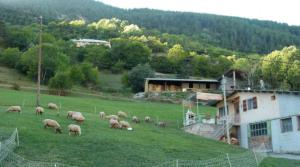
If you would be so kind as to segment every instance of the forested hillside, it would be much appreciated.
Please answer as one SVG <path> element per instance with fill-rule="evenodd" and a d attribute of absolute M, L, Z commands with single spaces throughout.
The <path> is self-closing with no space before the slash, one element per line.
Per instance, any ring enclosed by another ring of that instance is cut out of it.
<path fill-rule="evenodd" d="M 268 53 L 276 49 L 280 49 L 285 46 L 292 45 L 300 46 L 300 27 L 283 24 L 267 21 L 262 21 L 231 17 L 204 14 L 175 12 L 170 12 L 155 10 L 143 9 L 125 10 L 109 6 L 93 0 L 0 0 L 0 19 L 16 24 L 27 24 L 35 21 L 35 16 L 44 15 L 46 23 L 51 21 L 49 20 L 83 18 L 90 22 L 98 20 L 101 18 L 110 18 L 114 17 L 127 20 L 130 22 L 146 28 L 152 33 L 160 32 L 174 34 L 182 34 L 202 44 L 208 44 L 227 49 L 250 53 Z"/>

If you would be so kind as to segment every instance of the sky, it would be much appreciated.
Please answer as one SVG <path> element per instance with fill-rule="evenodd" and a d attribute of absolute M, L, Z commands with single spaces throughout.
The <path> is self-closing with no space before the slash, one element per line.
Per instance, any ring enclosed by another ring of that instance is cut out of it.
<path fill-rule="evenodd" d="M 113 6 L 129 9 L 134 8 L 145 8 L 166 10 L 173 11 L 183 11 L 214 14 L 230 16 L 235 16 L 263 20 L 269 20 L 278 22 L 282 23 L 286 23 L 290 25 L 300 25 L 300 0 L 97 0 Z"/>

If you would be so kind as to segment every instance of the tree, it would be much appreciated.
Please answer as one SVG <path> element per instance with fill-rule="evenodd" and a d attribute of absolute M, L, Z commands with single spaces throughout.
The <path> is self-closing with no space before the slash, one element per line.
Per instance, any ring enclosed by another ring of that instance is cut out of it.
<path fill-rule="evenodd" d="M 287 75 L 287 79 L 289 85 L 290 83 L 291 90 L 300 90 L 300 61 L 298 60 L 296 60 L 296 62 L 295 60 L 289 69 Z"/>
<path fill-rule="evenodd" d="M 178 44 L 174 45 L 171 49 L 169 49 L 167 56 L 170 61 L 174 63 L 177 63 L 183 60 L 187 55 L 187 54 L 184 49 L 180 44 Z"/>
<path fill-rule="evenodd" d="M 106 69 L 110 67 L 110 64 L 113 64 L 109 59 L 110 54 L 108 48 L 107 48 L 103 46 L 89 46 L 85 48 L 86 52 L 86 54 L 84 56 L 84 60 L 91 63 L 99 68 L 106 68 Z"/>
<path fill-rule="evenodd" d="M 4 50 L 0 55 L 0 63 L 7 66 L 7 67 L 14 68 L 16 65 L 20 57 L 21 53 L 18 48 L 8 48 Z"/>
<path fill-rule="evenodd" d="M 50 89 L 54 89 L 57 93 L 58 95 L 62 95 L 65 94 L 65 91 L 71 89 L 73 84 L 72 83 L 71 79 L 69 75 L 69 73 L 63 72 L 57 72 L 54 77 L 52 77 L 49 81 L 49 85 L 48 85 Z"/>
<path fill-rule="evenodd" d="M 98 69 L 91 64 L 92 63 L 85 62 L 81 64 L 80 69 L 81 67 L 81 72 L 83 73 L 84 77 L 83 84 L 86 86 L 90 86 L 94 85 L 94 86 L 99 84 L 99 73 Z"/>
<path fill-rule="evenodd" d="M 42 54 L 43 52 L 42 59 L 42 72 L 41 72 L 44 83 L 48 83 L 47 82 L 50 78 L 54 76 L 57 71 L 64 71 L 66 70 L 68 65 L 69 65 L 69 57 L 66 56 L 63 52 L 62 48 L 59 47 L 54 44 L 50 44 L 46 43 L 42 45 Z M 27 74 L 30 78 L 35 79 L 36 79 L 37 75 L 37 52 L 38 46 L 33 46 L 35 47 L 32 47 L 22 54 L 20 60 L 17 64 L 17 69 L 21 72 Z"/>
<path fill-rule="evenodd" d="M 131 70 L 128 74 L 128 83 L 133 91 L 134 92 L 138 92 L 143 91 L 145 82 L 145 78 L 154 77 L 154 72 L 151 68 L 150 65 L 146 64 L 143 65 L 139 64 Z"/>
<path fill-rule="evenodd" d="M 76 65 L 75 65 L 71 67 L 70 72 L 70 78 L 74 84 L 82 84 L 85 78 L 85 77 L 81 70 L 80 66 Z"/>
<path fill-rule="evenodd" d="M 149 58 L 151 53 L 151 50 L 146 46 L 143 43 L 126 39 L 119 39 L 121 38 L 112 40 L 111 57 L 111 62 L 114 62 L 121 61 L 125 63 L 124 69 L 130 69 L 138 64 L 142 64 L 147 63 L 149 62 Z"/>

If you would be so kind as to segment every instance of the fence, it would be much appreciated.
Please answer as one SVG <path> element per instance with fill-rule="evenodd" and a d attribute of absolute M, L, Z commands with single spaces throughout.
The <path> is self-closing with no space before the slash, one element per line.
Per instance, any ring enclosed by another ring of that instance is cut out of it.
<path fill-rule="evenodd" d="M 204 160 L 173 160 L 162 163 L 152 167 L 258 167 L 259 165 L 267 155 L 264 151 L 265 149 L 264 145 L 262 145 L 258 148 L 252 151 L 245 151 L 244 153 L 236 154 L 224 154 L 219 156 L 215 158 Z"/>
<path fill-rule="evenodd" d="M 13 152 L 16 147 L 19 146 L 19 140 L 18 131 L 19 130 L 15 129 L 8 139 L 5 140 L 0 142 L 0 167 L 71 167 L 71 166 L 63 164 L 58 163 L 42 162 L 37 161 L 33 161 L 26 159 L 19 155 Z"/>

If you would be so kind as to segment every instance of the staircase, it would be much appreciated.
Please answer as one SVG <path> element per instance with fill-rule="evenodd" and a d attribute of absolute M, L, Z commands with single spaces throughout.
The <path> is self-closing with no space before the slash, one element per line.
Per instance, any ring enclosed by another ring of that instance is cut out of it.
<path fill-rule="evenodd" d="M 226 134 L 226 124 L 211 124 L 203 123 L 200 121 L 199 121 L 195 123 L 184 127 L 184 130 L 188 133 L 189 133 L 201 136 L 212 139 L 219 140 L 222 136 Z M 229 129 L 231 129 L 233 125 L 232 122 L 232 117 L 229 117 Z"/>

